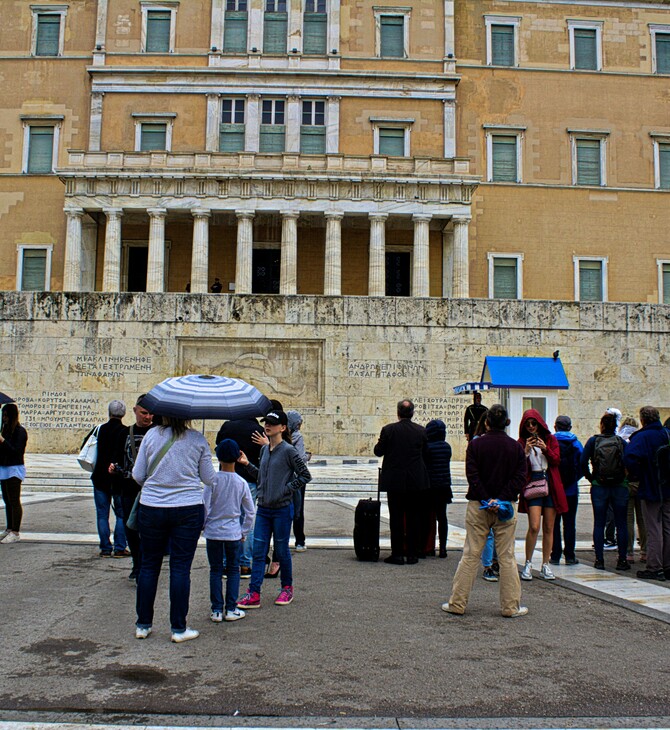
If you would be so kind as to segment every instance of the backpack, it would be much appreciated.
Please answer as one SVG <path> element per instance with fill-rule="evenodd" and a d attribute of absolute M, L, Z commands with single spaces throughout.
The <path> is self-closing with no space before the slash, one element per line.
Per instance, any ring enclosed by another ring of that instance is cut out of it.
<path fill-rule="evenodd" d="M 572 440 L 557 439 L 559 443 L 560 455 L 560 459 L 559 470 L 562 484 L 566 487 L 569 487 L 578 481 L 581 477 L 581 471 L 577 464 L 577 450 Z"/>
<path fill-rule="evenodd" d="M 607 436 L 599 434 L 596 439 L 593 457 L 593 474 L 598 483 L 604 486 L 617 486 L 623 483 L 625 478 L 624 457 L 624 441 L 616 435 Z"/>
<path fill-rule="evenodd" d="M 654 459 L 659 487 L 661 491 L 661 498 L 664 491 L 667 491 L 670 487 L 670 433 L 666 428 L 665 432 L 668 439 L 668 442 L 660 446 L 655 452 Z"/>

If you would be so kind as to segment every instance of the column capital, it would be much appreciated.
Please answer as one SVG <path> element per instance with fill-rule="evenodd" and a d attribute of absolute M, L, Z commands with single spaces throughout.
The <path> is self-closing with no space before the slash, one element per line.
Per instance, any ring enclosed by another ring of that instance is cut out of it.
<path fill-rule="evenodd" d="M 73 217 L 82 217 L 85 213 L 84 209 L 79 207 L 65 207 L 64 210 L 65 215 Z"/>
<path fill-rule="evenodd" d="M 335 220 L 342 220 L 344 216 L 344 211 L 324 211 L 324 216 L 328 221 L 328 219 Z"/>
<path fill-rule="evenodd" d="M 454 98 L 446 98 L 441 100 L 444 105 L 455 105 L 456 103 L 456 99 Z"/>
<path fill-rule="evenodd" d="M 301 98 L 302 97 L 298 94 L 293 93 L 287 95 L 287 101 L 294 103 L 299 102 Z"/>
<path fill-rule="evenodd" d="M 255 93 L 251 93 L 246 95 L 246 98 L 251 101 L 256 101 L 260 100 L 260 94 Z"/>
<path fill-rule="evenodd" d="M 281 211 L 281 215 L 282 219 L 298 219 L 300 215 L 300 211 L 292 210 L 289 210 L 285 211 Z"/>
<path fill-rule="evenodd" d="M 338 102 L 341 101 L 342 97 L 339 95 L 328 95 L 327 98 L 328 101 Z"/>
<path fill-rule="evenodd" d="M 243 210 L 236 210 L 235 213 L 236 216 L 239 220 L 246 219 L 252 220 L 255 216 L 255 211 Z"/>
<path fill-rule="evenodd" d="M 223 95 L 219 92 L 213 92 L 207 94 L 208 99 L 213 99 L 217 100 Z"/>
<path fill-rule="evenodd" d="M 168 210 L 165 208 L 156 207 L 158 208 L 148 208 L 146 212 L 152 218 L 157 218 L 166 217 Z"/>
<path fill-rule="evenodd" d="M 386 213 L 370 213 L 368 218 L 372 221 L 380 222 L 384 222 L 388 218 L 388 214 Z"/>
<path fill-rule="evenodd" d="M 471 216 L 461 215 L 452 215 L 451 220 L 455 223 L 465 224 L 469 224 L 471 222 L 472 218 Z"/>
<path fill-rule="evenodd" d="M 103 212 L 108 219 L 115 218 L 120 218 L 123 214 L 123 208 L 103 208 Z"/>
<path fill-rule="evenodd" d="M 420 221 L 430 222 L 434 216 L 432 214 L 420 213 L 416 213 L 412 215 L 412 220 L 416 222 L 422 222 Z"/>
<path fill-rule="evenodd" d="M 211 216 L 212 212 L 210 209 L 202 208 L 195 208 L 191 210 L 191 215 L 195 218 L 208 218 Z"/>

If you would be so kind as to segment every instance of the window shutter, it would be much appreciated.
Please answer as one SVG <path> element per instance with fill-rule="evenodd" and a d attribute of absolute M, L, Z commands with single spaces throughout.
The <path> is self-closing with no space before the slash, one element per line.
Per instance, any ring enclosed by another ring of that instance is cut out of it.
<path fill-rule="evenodd" d="M 660 74 L 670 74 L 670 34 L 666 33 L 657 33 L 655 37 L 656 39 L 656 72 Z"/>
<path fill-rule="evenodd" d="M 659 144 L 659 166 L 660 188 L 665 189 L 670 189 L 670 144 Z"/>
<path fill-rule="evenodd" d="M 518 299 L 517 282 L 517 260 L 513 258 L 494 258 L 493 263 L 493 297 L 499 299 Z"/>
<path fill-rule="evenodd" d="M 401 128 L 379 128 L 379 154 L 384 155 L 401 157 L 405 156 L 404 142 L 405 134 L 405 130 Z"/>
<path fill-rule="evenodd" d="M 53 170 L 53 156 L 54 128 L 46 126 L 30 127 L 29 134 L 28 173 L 51 173 Z"/>
<path fill-rule="evenodd" d="M 404 16 L 380 16 L 380 33 L 381 39 L 380 55 L 383 57 L 393 57 L 404 58 L 404 24 L 405 20 Z"/>
<path fill-rule="evenodd" d="M 146 52 L 165 53 L 170 51 L 170 38 L 171 16 L 171 11 L 147 11 Z"/>
<path fill-rule="evenodd" d="M 663 304 L 670 304 L 670 264 L 664 263 L 662 266 L 662 276 L 663 298 Z"/>
<path fill-rule="evenodd" d="M 260 144 L 259 146 L 260 152 L 271 153 L 280 153 L 284 152 L 285 146 L 285 125 L 261 125 L 260 134 Z"/>
<path fill-rule="evenodd" d="M 283 12 L 266 12 L 264 15 L 264 28 L 263 51 L 265 53 L 285 54 L 287 50 L 287 13 Z"/>
<path fill-rule="evenodd" d="M 306 54 L 325 55 L 327 52 L 327 15 L 324 13 L 305 13 L 304 18 L 304 31 L 303 52 Z"/>
<path fill-rule="evenodd" d="M 579 277 L 580 301 L 602 301 L 603 297 L 602 288 L 602 263 L 599 261 L 579 261 Z"/>
<path fill-rule="evenodd" d="M 596 30 L 592 29 L 575 28 L 573 31 L 574 35 L 575 68 L 582 70 L 598 70 L 597 47 L 597 39 Z"/>
<path fill-rule="evenodd" d="M 225 12 L 223 50 L 227 52 L 244 53 L 247 51 L 247 12 Z"/>
<path fill-rule="evenodd" d="M 59 52 L 60 28 L 61 18 L 61 14 L 38 14 L 37 19 L 37 33 L 36 48 L 35 52 L 37 56 L 57 56 Z"/>
<path fill-rule="evenodd" d="M 47 251 L 44 249 L 23 249 L 22 272 L 21 291 L 30 291 L 43 290 L 46 288 L 45 284 Z"/>
<path fill-rule="evenodd" d="M 325 128 L 321 126 L 307 126 L 303 125 L 301 128 L 301 153 L 308 154 L 325 154 Z"/>
<path fill-rule="evenodd" d="M 517 138 L 512 136 L 494 135 L 492 138 L 492 181 L 504 181 L 515 182 L 518 180 L 517 169 Z"/>
<path fill-rule="evenodd" d="M 220 124 L 220 146 L 219 148 L 221 152 L 237 152 L 244 151 L 245 133 L 245 128 L 244 124 Z"/>
<path fill-rule="evenodd" d="M 166 124 L 158 123 L 143 123 L 141 127 L 141 143 L 140 147 L 141 151 L 166 151 L 166 143 L 167 129 Z"/>
<path fill-rule="evenodd" d="M 491 50 L 492 54 L 491 61 L 492 65 L 507 66 L 514 66 L 515 62 L 514 43 L 515 28 L 511 25 L 491 25 Z"/>
<path fill-rule="evenodd" d="M 598 140 L 577 140 L 576 146 L 577 156 L 577 184 L 584 185 L 601 185 L 602 180 L 601 175 L 601 142 Z"/>

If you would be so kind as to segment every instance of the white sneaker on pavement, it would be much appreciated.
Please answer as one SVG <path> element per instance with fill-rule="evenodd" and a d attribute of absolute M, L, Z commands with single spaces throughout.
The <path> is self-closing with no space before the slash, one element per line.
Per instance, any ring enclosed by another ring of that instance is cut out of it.
<path fill-rule="evenodd" d="M 7 544 L 14 543 L 20 541 L 20 533 L 10 531 L 5 537 L 1 539 L 2 544 Z"/>
<path fill-rule="evenodd" d="M 549 564 L 550 563 L 543 563 L 541 570 L 541 577 L 545 580 L 555 580 L 555 576 Z"/>
<path fill-rule="evenodd" d="M 136 627 L 135 634 L 136 639 L 146 639 L 153 632 L 151 627 L 144 628 Z"/>
<path fill-rule="evenodd" d="M 227 611 L 225 615 L 225 621 L 235 621 L 244 618 L 246 614 L 242 609 L 237 608 L 231 611 Z"/>
<path fill-rule="evenodd" d="M 212 611 L 210 615 L 210 618 L 212 622 L 214 622 L 218 623 L 223 621 L 223 612 L 221 611 Z"/>
<path fill-rule="evenodd" d="M 529 581 L 533 579 L 532 570 L 532 563 L 528 560 L 525 564 L 520 576 L 522 580 Z"/>
<path fill-rule="evenodd" d="M 171 641 L 175 643 L 179 643 L 198 638 L 199 634 L 199 631 L 190 628 L 186 628 L 183 632 L 172 632 L 171 637 Z"/>
<path fill-rule="evenodd" d="M 528 614 L 529 610 L 528 608 L 524 606 L 520 606 L 518 610 L 514 613 L 504 617 L 509 618 L 513 618 L 522 617 Z"/>

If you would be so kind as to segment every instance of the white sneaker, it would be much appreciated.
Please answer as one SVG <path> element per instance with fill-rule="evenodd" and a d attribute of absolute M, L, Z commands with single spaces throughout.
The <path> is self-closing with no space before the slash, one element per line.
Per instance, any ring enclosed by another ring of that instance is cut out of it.
<path fill-rule="evenodd" d="M 7 535 L 8 535 L 10 531 L 7 529 L 0 533 L 0 542 L 2 542 Z"/>
<path fill-rule="evenodd" d="M 549 564 L 544 562 L 541 569 L 541 577 L 545 580 L 555 580 L 555 576 Z"/>
<path fill-rule="evenodd" d="M 453 609 L 453 608 L 448 602 L 441 605 L 441 609 L 446 612 L 455 615 L 463 615 L 463 612 Z"/>
<path fill-rule="evenodd" d="M 225 621 L 235 621 L 244 618 L 246 614 L 243 610 L 237 608 L 231 611 L 227 611 L 225 615 Z"/>
<path fill-rule="evenodd" d="M 222 622 L 223 618 L 223 614 L 222 611 L 212 611 L 210 615 L 210 618 L 212 622 Z"/>
<path fill-rule="evenodd" d="M 297 544 L 295 547 L 295 551 L 298 552 L 305 552 L 307 549 L 306 545 L 302 544 Z"/>
<path fill-rule="evenodd" d="M 529 610 L 528 608 L 524 606 L 520 606 L 518 610 L 514 613 L 510 615 L 504 616 L 507 618 L 513 618 L 522 617 L 528 614 Z"/>
<path fill-rule="evenodd" d="M 13 532 L 10 531 L 2 540 L 2 544 L 8 544 L 17 542 L 21 539 L 19 533 Z"/>
<path fill-rule="evenodd" d="M 135 634 L 136 639 L 146 639 L 152 632 L 152 627 L 144 628 L 136 627 Z"/>
<path fill-rule="evenodd" d="M 179 643 L 187 641 L 192 639 L 196 639 L 199 635 L 199 631 L 190 628 L 186 628 L 183 632 L 172 632 L 171 637 L 171 641 L 175 643 Z"/>
<path fill-rule="evenodd" d="M 522 571 L 520 576 L 522 580 L 529 581 L 533 579 L 532 570 L 532 565 L 531 561 L 526 561 L 525 565 Z"/>

